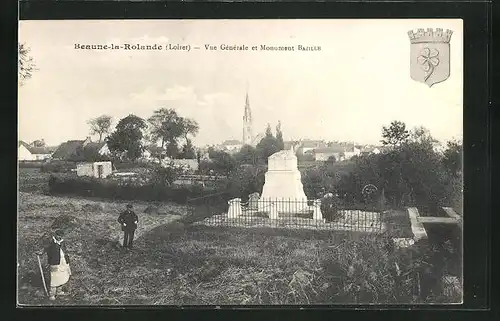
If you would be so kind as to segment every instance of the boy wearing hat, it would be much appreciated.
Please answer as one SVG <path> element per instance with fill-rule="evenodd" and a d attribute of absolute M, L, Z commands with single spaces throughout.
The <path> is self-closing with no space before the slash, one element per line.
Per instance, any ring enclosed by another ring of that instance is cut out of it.
<path fill-rule="evenodd" d="M 58 230 L 53 234 L 48 246 L 36 254 L 41 255 L 45 252 L 47 253 L 48 263 L 50 266 L 50 288 L 49 299 L 53 301 L 56 297 L 56 295 L 66 295 L 66 293 L 60 288 L 67 283 L 71 274 L 70 264 L 70 260 L 66 250 L 66 244 L 63 239 L 64 233 L 62 230 Z"/>
<path fill-rule="evenodd" d="M 132 204 L 127 204 L 125 211 L 121 213 L 117 221 L 121 224 L 122 230 L 124 232 L 123 247 L 126 248 L 131 249 L 133 245 L 133 240 L 135 231 L 137 228 L 138 220 L 138 216 L 132 210 Z"/>

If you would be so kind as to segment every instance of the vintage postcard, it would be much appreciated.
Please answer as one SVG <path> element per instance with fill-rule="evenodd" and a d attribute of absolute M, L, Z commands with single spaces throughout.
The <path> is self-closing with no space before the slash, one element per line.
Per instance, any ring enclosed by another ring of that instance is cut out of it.
<path fill-rule="evenodd" d="M 462 247 L 463 21 L 458 19 L 374 19 L 266 20 L 101 20 L 19 21 L 18 263 L 17 298 L 18 306 L 236 305 L 429 304 L 462 303 Z"/>

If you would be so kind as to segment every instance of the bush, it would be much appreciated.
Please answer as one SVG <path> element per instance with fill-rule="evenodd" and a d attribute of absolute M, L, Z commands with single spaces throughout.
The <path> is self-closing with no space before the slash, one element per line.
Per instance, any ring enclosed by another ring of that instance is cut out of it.
<path fill-rule="evenodd" d="M 19 161 L 18 164 L 19 164 L 19 168 L 41 168 L 44 163 L 44 161 Z"/>
<path fill-rule="evenodd" d="M 265 166 L 255 165 L 242 165 L 237 169 L 232 172 L 228 178 L 228 183 L 227 188 L 232 197 L 242 198 L 243 201 L 246 201 L 249 195 L 255 192 L 261 193 L 264 184 L 265 178 Z"/>
<path fill-rule="evenodd" d="M 146 161 L 136 161 L 134 162 L 126 160 L 122 160 L 118 161 L 113 161 L 113 164 L 116 170 L 128 169 L 141 168 L 146 168 L 151 169 L 158 165 L 158 164 Z"/>
<path fill-rule="evenodd" d="M 337 220 L 341 217 L 341 212 L 339 211 L 340 203 L 339 199 L 335 196 L 326 196 L 321 199 L 321 203 L 320 207 L 324 218 L 325 218 L 327 222 L 331 222 Z"/>
<path fill-rule="evenodd" d="M 455 177 L 450 180 L 448 187 L 447 199 L 442 202 L 446 205 L 453 208 L 459 215 L 463 216 L 463 183 L 461 177 Z"/>
<path fill-rule="evenodd" d="M 334 181 L 330 175 L 327 175 L 328 173 L 322 170 L 322 168 L 318 166 L 307 169 L 302 175 L 302 181 L 305 194 L 310 198 L 317 198 L 322 197 L 325 191 L 330 191 L 334 186 Z"/>
<path fill-rule="evenodd" d="M 66 161 L 52 160 L 54 161 L 47 162 L 43 164 L 42 165 L 40 169 L 42 172 L 51 173 L 63 173 L 70 172 L 75 169 L 76 169 L 76 163 L 74 162 Z"/>
<path fill-rule="evenodd" d="M 183 204 L 190 198 L 199 197 L 206 194 L 204 189 L 199 186 L 193 186 L 178 188 L 174 188 L 160 184 L 142 184 L 144 185 L 130 183 L 126 184 L 110 180 L 85 177 L 72 177 L 68 175 L 52 175 L 49 179 L 49 190 L 51 194 L 68 194 L 72 195 L 97 197 L 109 199 L 124 200 L 161 201 L 171 201 Z"/>
<path fill-rule="evenodd" d="M 441 162 L 442 156 L 434 151 L 430 145 L 416 142 L 410 142 L 384 153 L 355 157 L 348 166 L 344 167 L 342 162 L 336 163 L 327 162 L 321 166 L 309 169 L 304 172 L 302 180 L 306 194 L 310 197 L 317 197 L 323 189 L 330 191 L 337 190 L 344 205 L 355 204 L 376 205 L 374 200 L 367 203 L 362 194 L 363 187 L 370 183 L 374 185 L 380 190 L 384 190 L 384 200 L 376 206 L 380 209 L 384 207 L 385 201 L 393 207 L 408 206 L 416 206 L 433 214 L 442 206 L 450 206 L 459 207 L 461 196 L 461 185 L 452 177 Z"/>

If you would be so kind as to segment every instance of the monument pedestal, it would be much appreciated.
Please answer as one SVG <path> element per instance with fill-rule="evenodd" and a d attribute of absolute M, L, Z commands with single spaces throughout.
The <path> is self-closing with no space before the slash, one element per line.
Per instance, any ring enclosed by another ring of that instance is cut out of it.
<path fill-rule="evenodd" d="M 258 203 L 258 210 L 265 212 L 269 211 L 271 207 L 276 207 L 279 213 L 297 213 L 303 211 L 307 206 L 307 198 L 304 192 L 301 180 L 301 174 L 297 166 L 297 159 L 292 150 L 284 150 L 271 155 L 268 159 L 268 170 L 265 175 L 265 182 L 261 197 Z"/>

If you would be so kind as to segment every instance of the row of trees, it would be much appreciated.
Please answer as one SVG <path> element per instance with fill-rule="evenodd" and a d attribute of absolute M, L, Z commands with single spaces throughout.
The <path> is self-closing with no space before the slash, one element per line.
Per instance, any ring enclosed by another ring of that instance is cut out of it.
<path fill-rule="evenodd" d="M 141 157 L 146 149 L 151 146 L 154 156 L 161 160 L 166 156 L 173 158 L 177 157 L 186 158 L 196 158 L 196 153 L 191 140 L 198 133 L 199 127 L 195 120 L 180 116 L 174 109 L 162 108 L 155 111 L 152 116 L 146 120 L 135 115 L 131 114 L 119 120 L 114 130 L 111 133 L 112 119 L 109 115 L 102 115 L 96 118 L 89 120 L 90 134 L 99 136 L 99 142 L 106 141 L 113 157 L 122 160 L 134 161 Z"/>
<path fill-rule="evenodd" d="M 365 185 L 372 184 L 378 187 L 379 191 L 383 190 L 388 202 L 393 206 L 418 206 L 433 213 L 438 206 L 452 206 L 461 213 L 462 187 L 462 143 L 458 141 L 449 141 L 444 152 L 437 151 L 435 147 L 436 141 L 427 129 L 419 127 L 409 131 L 403 122 L 397 121 L 382 129 L 382 143 L 390 148 L 387 152 L 376 155 L 354 157 L 352 167 L 348 171 L 340 172 L 336 166 L 328 163 L 306 171 L 303 177 L 304 185 L 309 195 L 320 195 L 324 190 L 333 191 L 348 202 L 363 202 L 361 191 Z"/>

